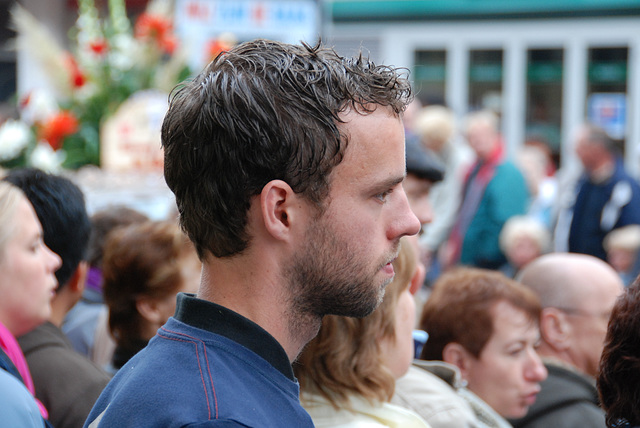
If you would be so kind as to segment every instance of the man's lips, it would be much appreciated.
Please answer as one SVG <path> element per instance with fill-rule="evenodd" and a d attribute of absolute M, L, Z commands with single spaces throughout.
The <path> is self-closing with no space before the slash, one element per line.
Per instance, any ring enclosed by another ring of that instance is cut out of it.
<path fill-rule="evenodd" d="M 395 272 L 394 273 L 393 262 L 397 257 L 398 256 L 394 256 L 392 260 L 391 260 L 382 267 L 381 269 L 383 272 L 384 273 L 393 276 Z"/>
<path fill-rule="evenodd" d="M 392 275 L 394 274 L 394 269 L 392 264 L 391 263 L 387 263 L 382 269 L 382 270 L 385 274 Z"/>

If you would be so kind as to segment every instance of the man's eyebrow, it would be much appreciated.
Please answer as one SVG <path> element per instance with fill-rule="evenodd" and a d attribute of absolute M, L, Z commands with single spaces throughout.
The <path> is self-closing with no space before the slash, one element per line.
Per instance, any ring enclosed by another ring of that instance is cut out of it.
<path fill-rule="evenodd" d="M 388 189 L 394 187 L 399 184 L 403 182 L 406 176 L 406 173 L 401 176 L 393 176 L 379 182 L 373 183 L 372 182 L 371 188 L 374 189 Z"/>

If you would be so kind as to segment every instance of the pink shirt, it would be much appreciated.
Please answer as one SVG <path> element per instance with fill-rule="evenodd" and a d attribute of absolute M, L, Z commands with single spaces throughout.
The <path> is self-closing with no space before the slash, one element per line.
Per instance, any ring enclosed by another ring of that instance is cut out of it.
<path fill-rule="evenodd" d="M 35 390 L 32 378 L 24 355 L 17 341 L 10 331 L 0 322 L 0 347 L 7 355 L 11 360 L 24 380 L 25 385 L 34 397 L 38 405 L 40 412 L 45 419 L 48 418 L 48 412 L 44 406 L 35 396 Z"/>

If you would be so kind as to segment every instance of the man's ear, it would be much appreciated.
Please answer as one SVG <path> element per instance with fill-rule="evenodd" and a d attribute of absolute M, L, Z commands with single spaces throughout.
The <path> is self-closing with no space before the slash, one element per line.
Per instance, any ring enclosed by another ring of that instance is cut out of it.
<path fill-rule="evenodd" d="M 571 326 L 569 322 L 567 321 L 566 316 L 561 310 L 551 307 L 547 307 L 542 310 L 540 318 L 540 331 L 543 341 L 557 351 L 565 350 L 570 346 Z"/>
<path fill-rule="evenodd" d="M 260 201 L 264 226 L 268 233 L 276 239 L 281 240 L 287 240 L 291 231 L 292 222 L 296 219 L 300 205 L 300 199 L 286 182 L 279 180 L 272 180 L 264 186 L 260 195 Z"/>
<path fill-rule="evenodd" d="M 470 358 L 473 358 L 469 352 L 461 345 L 457 343 L 453 342 L 446 345 L 443 350 L 443 361 L 447 363 L 451 364 L 457 367 L 460 371 L 461 376 L 463 380 L 466 380 L 468 375 Z"/>

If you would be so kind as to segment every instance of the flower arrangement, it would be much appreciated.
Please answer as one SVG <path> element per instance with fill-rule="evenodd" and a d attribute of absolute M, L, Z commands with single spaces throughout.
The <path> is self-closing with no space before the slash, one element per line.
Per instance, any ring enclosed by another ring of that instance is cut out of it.
<path fill-rule="evenodd" d="M 108 17 L 101 18 L 93 0 L 78 0 L 78 18 L 70 33 L 71 52 L 58 45 L 45 27 L 22 7 L 16 6 L 12 11 L 12 21 L 17 33 L 18 47 L 26 51 L 46 70 L 52 92 L 33 91 L 19 101 L 20 121 L 6 121 L 0 128 L 0 164 L 6 167 L 30 165 L 47 169 L 66 168 L 77 168 L 87 164 L 100 165 L 100 125 L 126 100 L 135 92 L 146 89 L 158 89 L 167 93 L 190 73 L 183 53 L 173 32 L 170 2 L 160 0 L 152 0 L 144 13 L 140 15 L 133 26 L 127 16 L 124 0 L 108 0 Z"/>

